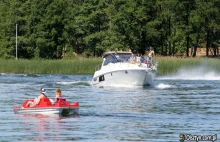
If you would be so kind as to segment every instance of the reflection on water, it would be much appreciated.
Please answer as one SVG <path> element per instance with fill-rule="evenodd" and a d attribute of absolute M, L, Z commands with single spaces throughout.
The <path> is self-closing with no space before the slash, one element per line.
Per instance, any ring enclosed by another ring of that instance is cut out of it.
<path fill-rule="evenodd" d="M 67 117 L 65 117 L 57 115 L 50 115 L 32 114 L 15 114 L 15 118 L 16 120 L 20 120 L 23 123 L 20 123 L 20 127 L 22 127 L 23 131 L 25 131 L 27 135 L 27 138 L 25 137 L 24 136 L 23 140 L 27 140 L 31 138 L 29 137 L 33 137 L 33 140 L 40 141 L 45 141 L 49 139 L 55 141 L 60 141 L 64 134 L 62 133 L 68 131 L 70 128 L 71 126 L 71 129 L 76 129 L 77 131 L 77 127 L 73 127 L 75 126 L 71 124 L 73 123 L 69 123 L 66 121 L 62 121 L 65 119 L 76 119 L 80 118 L 79 115 L 75 115 Z"/>
<path fill-rule="evenodd" d="M 220 81 L 216 80 L 181 80 L 157 79 L 153 86 L 139 87 L 108 87 L 100 88 L 89 85 L 92 75 L 29 75 L 1 74 L 0 78 L 0 87 L 2 94 L 1 96 L 4 101 L 0 101 L 1 108 L 0 123 L 0 130 L 2 133 L 0 137 L 0 141 L 92 141 L 103 141 L 107 142 L 126 141 L 159 141 L 157 142 L 171 141 L 175 142 L 179 140 L 179 133 L 191 134 L 210 135 L 219 134 L 220 110 L 220 92 L 219 85 Z M 56 87 L 60 87 L 66 99 L 70 102 L 78 101 L 80 104 L 79 115 L 70 117 L 38 115 L 33 115 L 13 114 L 12 106 L 21 105 L 25 99 L 32 99 L 39 95 L 39 89 L 42 87 L 47 88 L 47 96 L 51 98 L 55 97 L 55 91 Z"/>

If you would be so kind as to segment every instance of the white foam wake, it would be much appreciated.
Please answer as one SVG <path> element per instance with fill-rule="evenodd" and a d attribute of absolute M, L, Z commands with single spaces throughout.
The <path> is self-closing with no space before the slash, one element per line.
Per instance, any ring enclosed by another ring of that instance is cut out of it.
<path fill-rule="evenodd" d="M 66 85 L 70 85 L 78 82 L 56 82 L 57 84 Z"/>
<path fill-rule="evenodd" d="M 156 79 L 163 80 L 161 79 L 175 80 L 179 79 L 180 80 L 220 80 L 220 73 L 218 73 L 213 69 L 208 66 L 204 66 L 200 65 L 202 66 L 198 66 L 191 68 L 181 68 L 176 74 L 172 75 L 168 75 L 160 77 L 159 77 Z"/>
<path fill-rule="evenodd" d="M 175 86 L 167 84 L 161 83 L 155 86 L 155 88 L 159 89 L 163 89 L 174 88 Z"/>
<path fill-rule="evenodd" d="M 57 84 L 66 85 L 75 85 L 73 84 L 78 85 L 91 85 L 90 82 L 91 81 L 74 81 L 70 82 L 56 82 Z"/>

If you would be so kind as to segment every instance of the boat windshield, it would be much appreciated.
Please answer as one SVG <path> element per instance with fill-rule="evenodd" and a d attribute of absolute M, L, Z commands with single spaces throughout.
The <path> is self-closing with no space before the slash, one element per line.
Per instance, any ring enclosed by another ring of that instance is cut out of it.
<path fill-rule="evenodd" d="M 115 54 L 116 59 L 117 57 L 118 62 L 128 62 L 131 56 L 131 53 L 119 53 Z"/>
<path fill-rule="evenodd" d="M 111 54 L 105 54 L 103 58 L 104 58 L 104 64 L 102 65 L 106 65 L 110 63 L 125 62 L 129 62 L 131 55 L 131 53 L 115 53 Z"/>
<path fill-rule="evenodd" d="M 104 57 L 104 65 L 106 65 L 110 63 L 117 63 L 117 58 L 112 54 L 106 54 L 108 55 L 104 55 L 103 59 Z"/>

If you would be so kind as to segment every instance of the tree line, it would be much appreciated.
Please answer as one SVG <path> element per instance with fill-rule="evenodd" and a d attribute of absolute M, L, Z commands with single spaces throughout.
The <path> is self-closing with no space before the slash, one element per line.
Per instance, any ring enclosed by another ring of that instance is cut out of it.
<path fill-rule="evenodd" d="M 100 56 L 104 51 L 130 50 L 135 53 L 144 53 L 148 48 L 152 46 L 157 54 L 164 56 L 174 56 L 180 53 L 184 53 L 188 56 L 196 57 L 196 51 L 198 47 L 202 47 L 206 48 L 206 56 L 210 56 L 208 50 L 213 49 L 213 56 L 217 56 L 220 43 L 220 0 L 39 0 L 0 0 L 0 58 L 14 58 L 16 53 L 15 43 L 16 23 L 18 27 L 17 31 L 18 35 L 18 57 L 29 59 L 37 58 L 54 59 L 61 58 L 74 52 L 78 54 L 91 54 L 94 56 Z M 192 52 L 189 52 L 189 48 L 193 48 Z"/>

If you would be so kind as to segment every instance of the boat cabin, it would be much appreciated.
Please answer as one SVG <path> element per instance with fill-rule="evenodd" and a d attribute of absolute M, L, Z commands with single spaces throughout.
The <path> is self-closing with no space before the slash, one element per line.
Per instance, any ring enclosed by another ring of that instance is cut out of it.
<path fill-rule="evenodd" d="M 103 59 L 103 66 L 104 66 L 110 63 L 125 62 L 129 62 L 130 58 L 132 54 L 131 52 L 106 52 L 103 57 L 104 61 Z"/>

